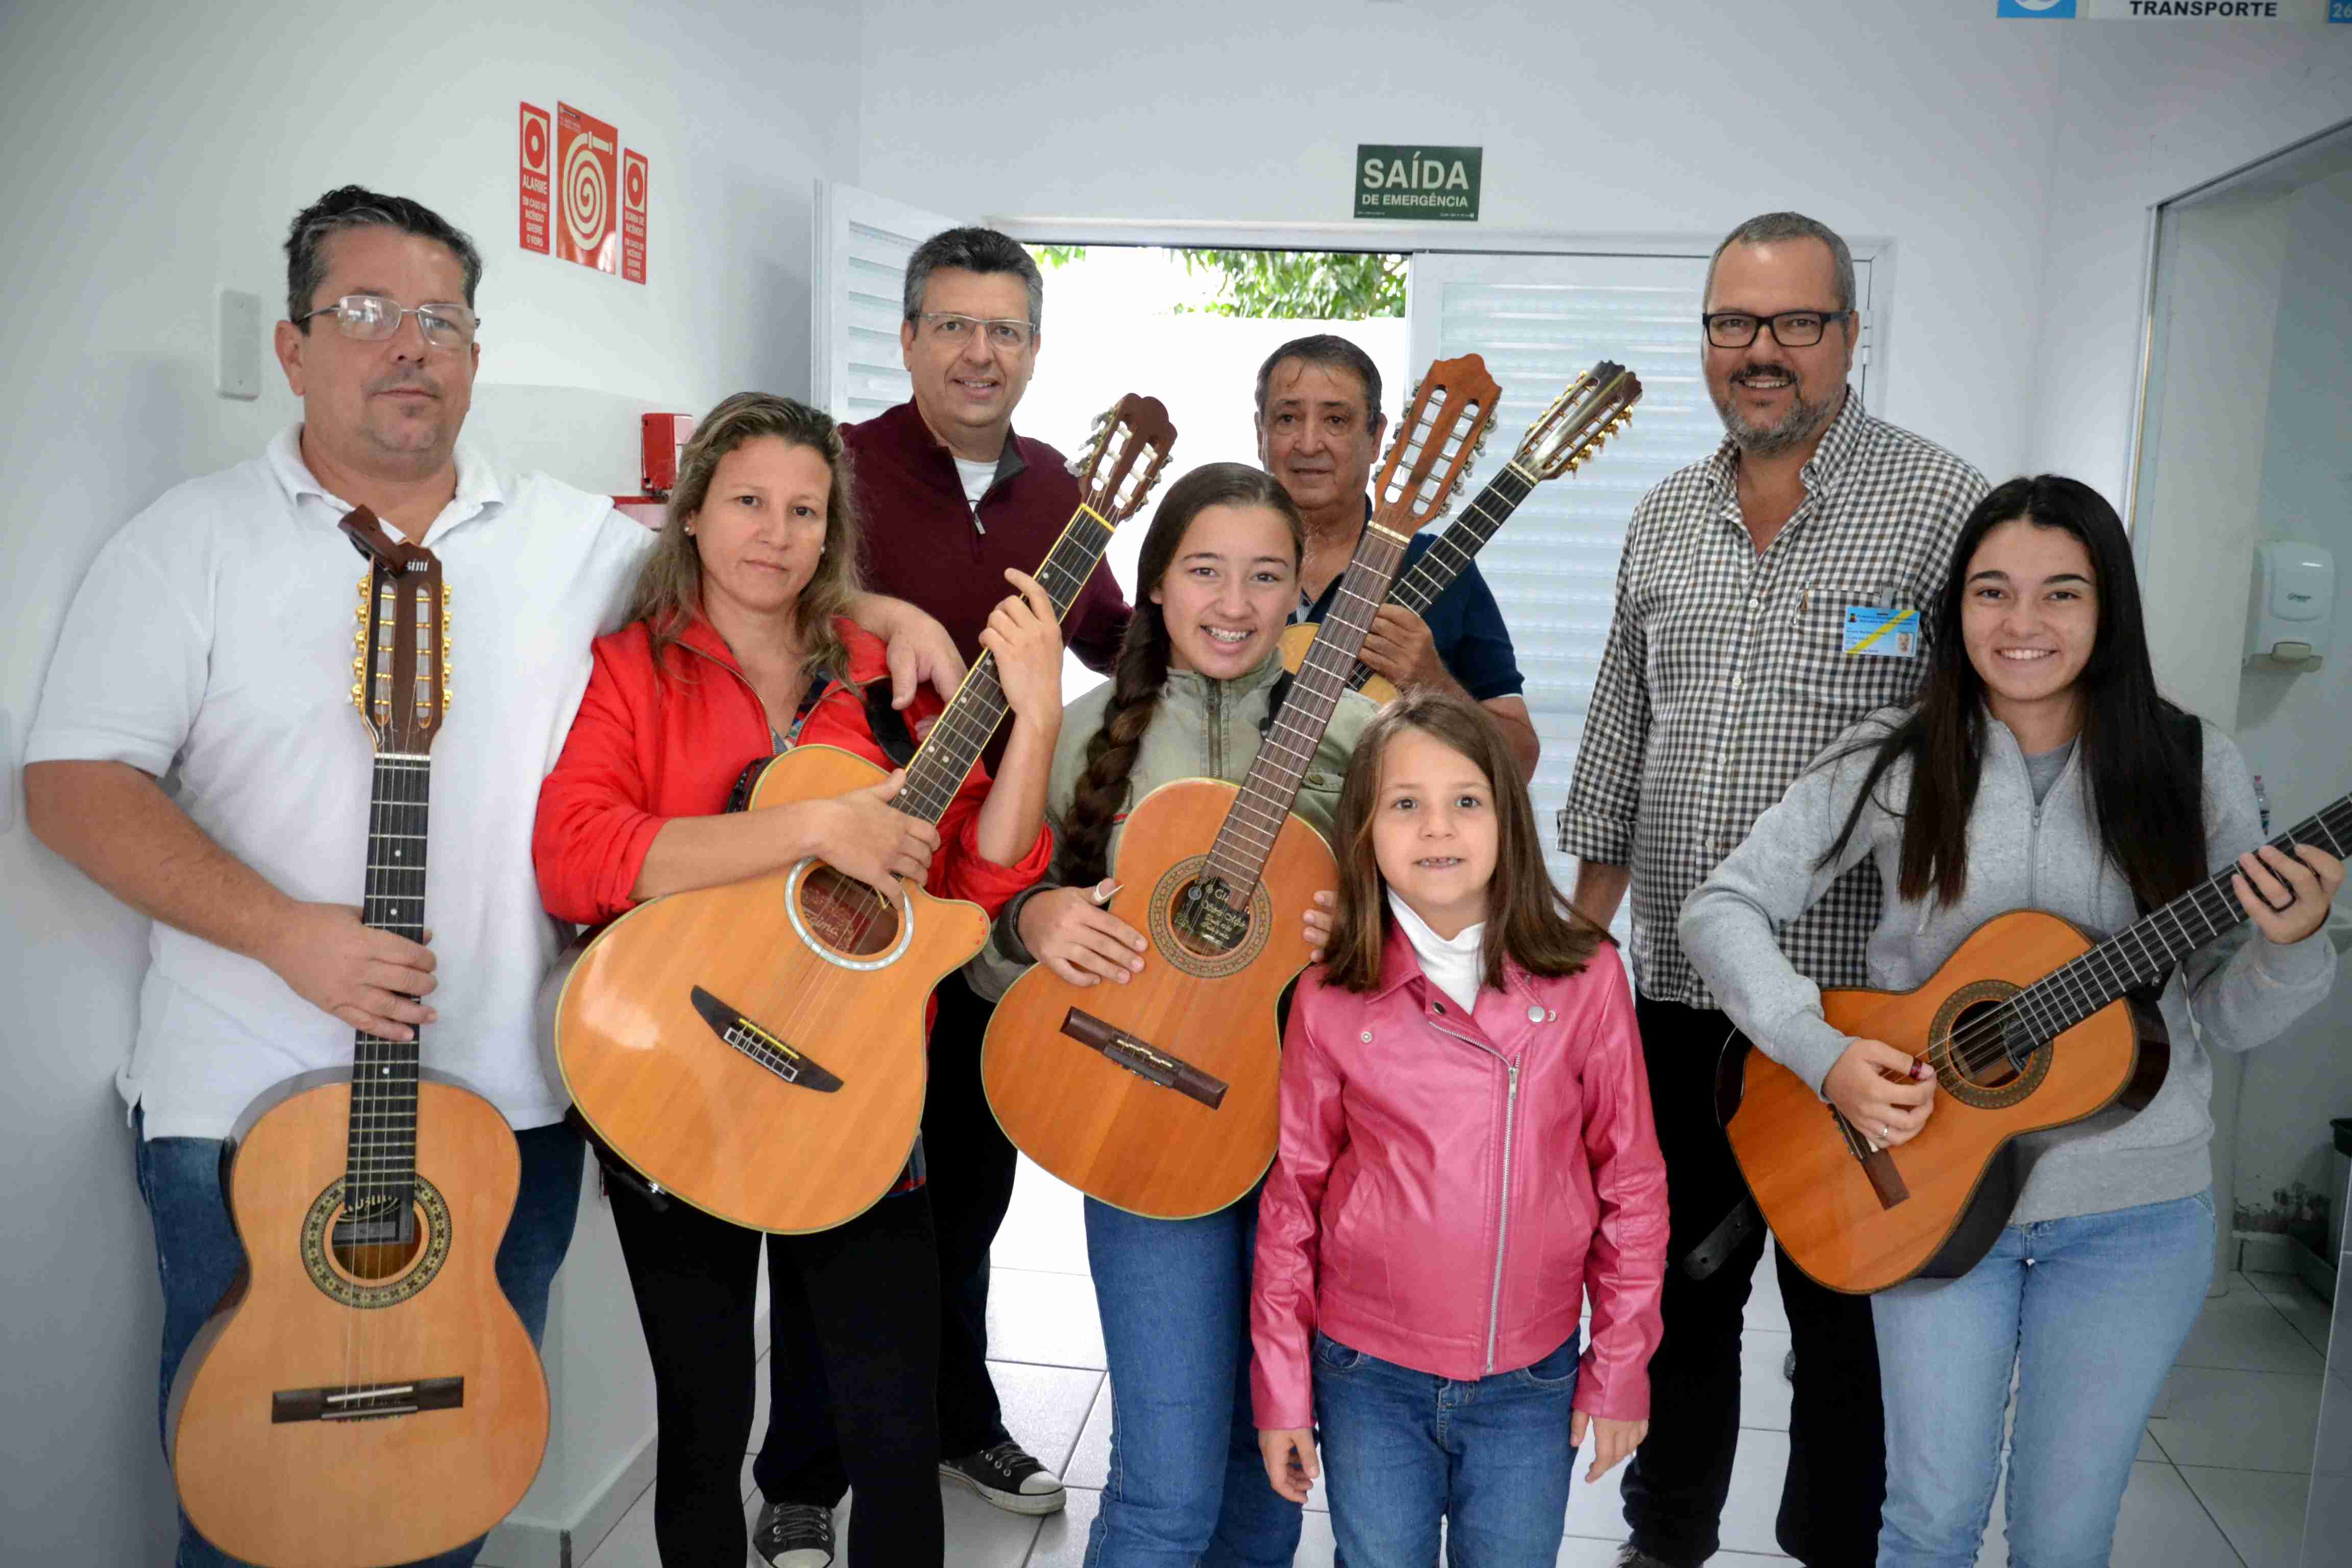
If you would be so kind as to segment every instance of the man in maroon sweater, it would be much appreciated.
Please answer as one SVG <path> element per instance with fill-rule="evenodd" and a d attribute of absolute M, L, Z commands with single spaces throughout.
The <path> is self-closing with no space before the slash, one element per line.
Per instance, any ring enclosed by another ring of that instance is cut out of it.
<path fill-rule="evenodd" d="M 903 359 L 913 383 L 913 400 L 845 429 L 865 537 L 866 582 L 877 591 L 906 598 L 942 621 L 969 661 L 992 609 L 1011 593 L 1006 568 L 1034 574 L 1076 510 L 1080 491 L 1054 447 L 1013 434 L 1011 418 L 1033 374 L 1040 343 L 1043 277 L 1022 246 L 994 230 L 959 227 L 929 238 L 910 258 L 904 282 Z M 982 1090 L 978 1057 L 991 1011 L 956 974 L 940 985 L 922 1133 L 941 1284 L 940 1472 L 1000 1509 L 1028 1515 L 1058 1511 L 1066 1502 L 1062 1482 L 1009 1436 L 985 1362 L 989 1249 L 1009 1204 L 1017 1154 L 996 1124 Z M 820 1568 L 833 1561 L 830 1523 L 807 1508 L 780 1509 L 772 1500 L 840 1495 L 847 1484 L 835 1446 L 827 1392 L 813 1373 L 794 1368 L 790 1398 L 780 1383 L 755 1474 L 766 1500 L 754 1542 L 770 1563 Z M 1107 565 L 1095 572 L 1065 619 L 1066 644 L 1091 668 L 1108 674 L 1131 611 Z"/>

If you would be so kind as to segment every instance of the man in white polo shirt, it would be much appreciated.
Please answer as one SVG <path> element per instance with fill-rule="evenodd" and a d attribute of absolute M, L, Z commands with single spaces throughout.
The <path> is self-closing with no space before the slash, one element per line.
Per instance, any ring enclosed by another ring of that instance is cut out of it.
<path fill-rule="evenodd" d="M 586 685 L 591 639 L 616 624 L 650 533 L 594 497 L 538 474 L 509 479 L 458 440 L 479 355 L 473 306 L 482 262 L 470 239 L 419 203 L 346 186 L 297 216 L 288 238 L 289 319 L 277 327 L 276 352 L 304 416 L 257 458 L 175 488 L 131 521 L 99 554 L 69 612 L 26 752 L 28 823 L 42 841 L 154 921 L 135 1049 L 117 1079 L 137 1129 L 137 1173 L 155 1229 L 165 1304 L 161 1394 L 243 1261 L 218 1180 L 222 1142 L 253 1099 L 295 1073 L 351 1063 L 354 1028 L 404 1040 L 423 1029 L 422 1064 L 455 1075 L 491 1100 L 519 1131 L 522 1187 L 496 1265 L 499 1279 L 537 1340 L 574 1220 L 583 1153 L 533 1037 L 533 994 L 560 942 L 537 894 L 529 846 L 536 798 Z M 454 696 L 434 747 L 425 946 L 360 923 L 373 744 L 349 700 L 355 591 L 366 566 L 335 524 L 360 503 L 440 557 L 449 592 Z M 875 599 L 857 617 L 889 637 L 905 698 L 918 672 L 950 688 L 961 671 L 943 629 L 895 601 Z M 231 1562 L 183 1523 L 181 1568 Z M 478 1542 L 434 1562 L 470 1564 Z"/>

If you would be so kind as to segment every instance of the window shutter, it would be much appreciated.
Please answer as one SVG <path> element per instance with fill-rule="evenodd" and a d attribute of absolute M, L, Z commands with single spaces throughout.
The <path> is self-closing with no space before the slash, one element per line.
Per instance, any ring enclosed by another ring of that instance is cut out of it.
<path fill-rule="evenodd" d="M 904 369 L 899 343 L 905 265 L 913 249 L 927 237 L 967 220 L 919 209 L 852 186 L 819 181 L 812 274 L 814 394 L 816 403 L 842 421 L 865 420 L 910 398 L 910 384 Z"/>

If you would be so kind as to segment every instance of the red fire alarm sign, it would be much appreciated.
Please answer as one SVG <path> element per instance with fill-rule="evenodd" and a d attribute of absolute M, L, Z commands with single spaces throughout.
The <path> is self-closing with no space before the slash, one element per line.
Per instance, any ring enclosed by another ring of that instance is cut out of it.
<path fill-rule="evenodd" d="M 523 101 L 520 107 L 520 242 L 522 248 L 546 255 L 550 249 L 550 160 L 552 140 L 552 122 L 547 111 Z"/>
<path fill-rule="evenodd" d="M 632 149 L 623 153 L 621 235 L 622 247 L 621 275 L 629 282 L 646 283 L 648 163 L 644 153 Z"/>
<path fill-rule="evenodd" d="M 618 272 L 616 178 L 618 145 L 614 127 L 559 101 L 557 115 L 557 186 L 556 257 L 609 273 Z"/>

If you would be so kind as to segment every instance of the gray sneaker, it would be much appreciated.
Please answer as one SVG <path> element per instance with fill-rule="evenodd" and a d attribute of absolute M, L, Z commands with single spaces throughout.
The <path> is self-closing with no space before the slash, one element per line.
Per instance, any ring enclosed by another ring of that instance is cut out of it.
<path fill-rule="evenodd" d="M 752 1536 L 752 1550 L 771 1568 L 831 1568 L 835 1561 L 835 1537 L 833 1510 L 808 1504 L 763 1502 Z"/>
<path fill-rule="evenodd" d="M 998 1509 L 1017 1514 L 1035 1516 L 1057 1512 L 1066 1505 L 1066 1491 L 1060 1479 L 1009 1439 L 955 1460 L 942 1461 L 939 1467 L 941 1479 L 959 1482 Z"/>

